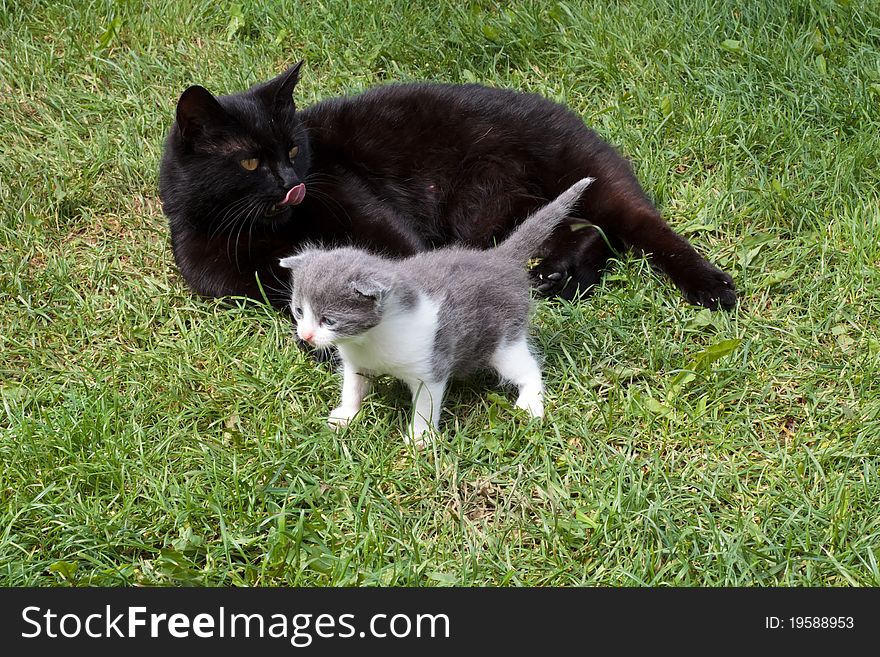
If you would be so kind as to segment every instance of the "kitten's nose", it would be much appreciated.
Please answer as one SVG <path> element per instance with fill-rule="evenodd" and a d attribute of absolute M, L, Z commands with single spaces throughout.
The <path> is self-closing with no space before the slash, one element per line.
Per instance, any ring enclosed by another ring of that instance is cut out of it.
<path fill-rule="evenodd" d="M 312 342 L 314 336 L 314 332 L 310 330 L 304 330 L 300 332 L 300 337 L 304 340 L 310 343 Z"/>

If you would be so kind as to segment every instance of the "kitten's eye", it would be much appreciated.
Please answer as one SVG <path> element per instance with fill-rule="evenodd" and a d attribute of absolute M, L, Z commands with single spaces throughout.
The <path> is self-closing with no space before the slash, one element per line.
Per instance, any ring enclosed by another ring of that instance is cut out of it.
<path fill-rule="evenodd" d="M 290 160 L 294 160 L 294 159 L 298 153 L 298 149 L 299 150 L 297 146 L 293 146 L 289 151 L 288 155 Z"/>
<path fill-rule="evenodd" d="M 295 307 L 293 310 L 293 314 L 296 320 L 302 319 L 303 315 L 303 310 L 299 307 Z"/>
<path fill-rule="evenodd" d="M 253 171 L 257 169 L 259 165 L 259 160 L 256 158 L 247 158 L 239 161 L 240 166 L 248 171 Z"/>
<path fill-rule="evenodd" d="M 327 327 L 332 327 L 336 324 L 336 320 L 333 319 L 325 316 L 326 317 L 321 317 L 320 323 L 323 325 Z"/>

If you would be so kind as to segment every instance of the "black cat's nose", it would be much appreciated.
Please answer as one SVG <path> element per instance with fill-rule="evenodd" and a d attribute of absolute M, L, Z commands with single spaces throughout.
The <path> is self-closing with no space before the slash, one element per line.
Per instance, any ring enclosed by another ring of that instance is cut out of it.
<path fill-rule="evenodd" d="M 288 165 L 280 167 L 277 173 L 277 177 L 280 187 L 285 191 L 301 183 L 302 181 L 296 173 L 292 166 Z"/>
<path fill-rule="evenodd" d="M 302 182 L 299 178 L 295 176 L 291 176 L 283 179 L 281 183 L 281 187 L 284 192 L 302 183 Z"/>

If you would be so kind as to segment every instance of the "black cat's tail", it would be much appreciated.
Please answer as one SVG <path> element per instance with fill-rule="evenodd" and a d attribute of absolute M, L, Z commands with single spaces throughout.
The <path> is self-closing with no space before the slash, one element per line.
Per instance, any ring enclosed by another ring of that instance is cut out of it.
<path fill-rule="evenodd" d="M 571 209 L 580 198 L 581 194 L 596 180 L 590 176 L 576 182 L 555 199 L 539 209 L 531 215 L 516 228 L 504 242 L 497 246 L 496 250 L 516 261 L 525 264 L 529 259 L 549 237 L 555 228 L 568 217 Z"/>

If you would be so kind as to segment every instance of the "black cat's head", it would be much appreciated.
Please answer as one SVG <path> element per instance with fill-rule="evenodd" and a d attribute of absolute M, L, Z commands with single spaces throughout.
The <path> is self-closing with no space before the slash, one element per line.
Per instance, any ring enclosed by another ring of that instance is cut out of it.
<path fill-rule="evenodd" d="M 290 218 L 306 192 L 304 179 L 310 167 L 311 153 L 305 131 L 297 117 L 293 94 L 303 61 L 276 77 L 240 93 L 216 97 L 201 86 L 192 86 L 185 90 L 178 101 L 175 123 L 168 137 L 160 171 L 160 193 L 166 212 L 173 221 L 182 220 L 194 227 L 220 232 L 237 229 L 245 223 L 252 227 L 264 223 L 272 224 Z"/>

